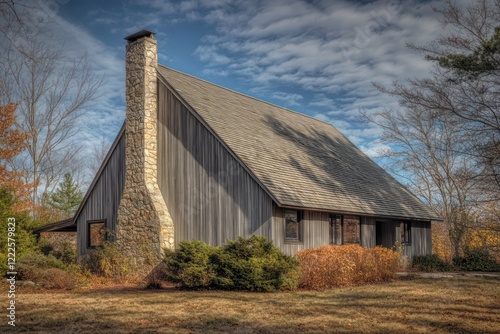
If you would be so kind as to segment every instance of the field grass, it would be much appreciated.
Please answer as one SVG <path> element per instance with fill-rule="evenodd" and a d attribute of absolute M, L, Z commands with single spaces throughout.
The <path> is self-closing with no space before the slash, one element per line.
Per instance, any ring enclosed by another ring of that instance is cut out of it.
<path fill-rule="evenodd" d="M 0 331 L 44 333 L 333 333 L 423 333 L 427 332 L 448 333 L 500 333 L 500 281 L 496 280 L 461 277 L 456 278 L 403 280 L 385 284 L 323 291 L 303 291 L 284 293 L 254 293 L 207 291 L 116 289 L 70 292 L 37 291 L 19 287 L 17 298 L 17 320 L 15 329 L 5 327 L 6 319 L 2 320 Z"/>

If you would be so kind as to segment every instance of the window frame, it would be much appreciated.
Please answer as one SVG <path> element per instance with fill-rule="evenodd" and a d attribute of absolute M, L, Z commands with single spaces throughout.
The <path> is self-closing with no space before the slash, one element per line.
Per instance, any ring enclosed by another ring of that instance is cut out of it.
<path fill-rule="evenodd" d="M 284 240 L 285 244 L 302 244 L 303 242 L 303 217 L 304 215 L 302 210 L 286 209 L 285 208 L 283 212 L 284 218 Z M 291 239 L 287 238 L 287 224 L 288 224 L 286 216 L 287 211 L 291 212 L 292 211 L 296 213 L 297 221 L 297 229 L 298 227 L 297 235 L 297 239 Z"/>
<path fill-rule="evenodd" d="M 101 219 L 97 220 L 88 220 L 87 223 L 87 249 L 96 249 L 94 248 L 101 246 L 99 245 L 91 245 L 91 226 L 94 225 L 100 224 L 104 224 L 104 230 L 105 230 L 104 234 L 104 238 L 103 242 L 107 241 L 108 236 L 107 229 L 107 219 Z"/>
<path fill-rule="evenodd" d="M 363 221 L 362 216 L 355 215 L 349 214 L 335 214 L 331 213 L 329 216 L 329 244 L 337 245 L 341 245 L 356 244 L 361 245 L 362 241 L 362 235 L 361 237 L 362 231 L 361 226 Z M 345 239 L 345 228 L 346 226 L 345 217 L 356 218 L 359 220 L 358 235 L 358 241 L 360 242 L 354 243 L 347 243 Z"/>
<path fill-rule="evenodd" d="M 404 245 L 411 245 L 412 241 L 411 233 L 412 227 L 412 222 L 410 221 L 403 221 L 400 223 L 401 235 L 401 244 Z"/>
<path fill-rule="evenodd" d="M 346 215 L 342 215 L 341 222 L 342 220 L 341 230 L 342 228 L 342 245 L 347 245 L 351 244 L 356 245 L 361 245 L 361 233 L 362 217 L 357 215 L 347 214 Z M 345 217 L 349 217 L 349 219 L 356 218 L 357 218 L 358 222 L 357 232 L 357 242 L 346 242 L 345 233 L 345 229 L 347 224 L 345 221 Z"/>

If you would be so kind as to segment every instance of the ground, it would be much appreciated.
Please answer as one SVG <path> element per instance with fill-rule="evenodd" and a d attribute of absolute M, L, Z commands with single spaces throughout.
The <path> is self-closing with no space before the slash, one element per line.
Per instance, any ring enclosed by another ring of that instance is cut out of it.
<path fill-rule="evenodd" d="M 253 293 L 210 291 L 146 290 L 135 288 L 125 288 L 85 291 L 58 292 L 19 287 L 17 292 L 16 328 L 9 328 L 9 332 L 58 333 L 289 333 L 375 333 L 423 333 L 427 332 L 448 333 L 500 333 L 500 280 L 465 277 L 448 278 L 429 278 L 405 279 L 389 283 L 324 291 L 301 291 L 282 293 Z M 0 331 L 6 330 L 4 318 Z"/>

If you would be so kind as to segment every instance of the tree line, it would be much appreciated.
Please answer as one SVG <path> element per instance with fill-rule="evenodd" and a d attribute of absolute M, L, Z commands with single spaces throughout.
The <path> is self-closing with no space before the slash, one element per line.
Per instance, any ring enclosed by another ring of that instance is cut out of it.
<path fill-rule="evenodd" d="M 54 18 L 56 8 L 42 1 L 36 2 L 24 0 L 0 0 L 0 118 L 1 122 L 0 157 L 0 186 L 12 190 L 19 206 L 29 210 L 32 217 L 47 222 L 70 217 L 82 199 L 81 188 L 89 171 L 82 168 L 82 143 L 76 139 L 81 129 L 81 120 L 86 108 L 94 101 L 103 82 L 103 78 L 95 75 L 91 64 L 85 55 L 76 58 L 69 55 L 62 42 L 48 30 L 48 26 Z M 99 157 L 88 160 L 91 165 L 99 165 L 95 160 L 104 158 L 99 152 Z"/>
<path fill-rule="evenodd" d="M 387 168 L 394 174 L 405 180 L 409 187 L 443 217 L 444 223 L 433 225 L 435 247 L 446 248 L 444 244 L 449 244 L 448 257 L 458 257 L 467 247 L 476 246 L 487 247 L 498 254 L 500 245 L 500 28 L 500 1 L 478 0 L 465 7 L 460 7 L 452 1 L 448 0 L 443 7 L 433 9 L 440 15 L 444 33 L 427 45 L 406 44 L 410 49 L 420 53 L 429 64 L 430 74 L 423 78 L 413 78 L 403 82 L 395 82 L 390 86 L 373 83 L 378 90 L 393 97 L 398 101 L 399 108 L 386 109 L 370 115 L 364 114 L 365 119 L 383 128 L 382 140 L 392 148 L 383 152 Z"/>

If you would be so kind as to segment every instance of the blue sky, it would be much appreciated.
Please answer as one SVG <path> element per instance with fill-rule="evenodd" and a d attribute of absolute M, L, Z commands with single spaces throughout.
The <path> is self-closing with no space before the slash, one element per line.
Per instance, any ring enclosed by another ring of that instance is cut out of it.
<path fill-rule="evenodd" d="M 429 68 L 422 55 L 405 48 L 405 41 L 424 45 L 444 31 L 431 7 L 443 5 L 441 1 L 311 1 L 289 0 L 252 1 L 230 0 L 196 0 L 174 1 L 146 0 L 124 1 L 95 1 L 59 0 L 53 1 L 48 13 L 54 19 L 48 28 L 64 43 L 71 56 L 76 57 L 86 53 L 93 64 L 96 74 L 106 75 L 106 82 L 99 97 L 88 110 L 81 136 L 88 144 L 88 149 L 103 136 L 111 143 L 124 120 L 124 37 L 143 28 L 156 32 L 159 50 L 159 62 L 164 65 L 254 97 L 330 122 L 370 156 L 376 157 L 378 150 L 388 148 L 378 141 L 382 131 L 373 125 L 361 123 L 358 117 L 360 111 L 373 112 L 382 108 L 397 107 L 395 100 L 373 89 L 372 81 L 388 84 L 394 81 L 427 75 Z"/>

